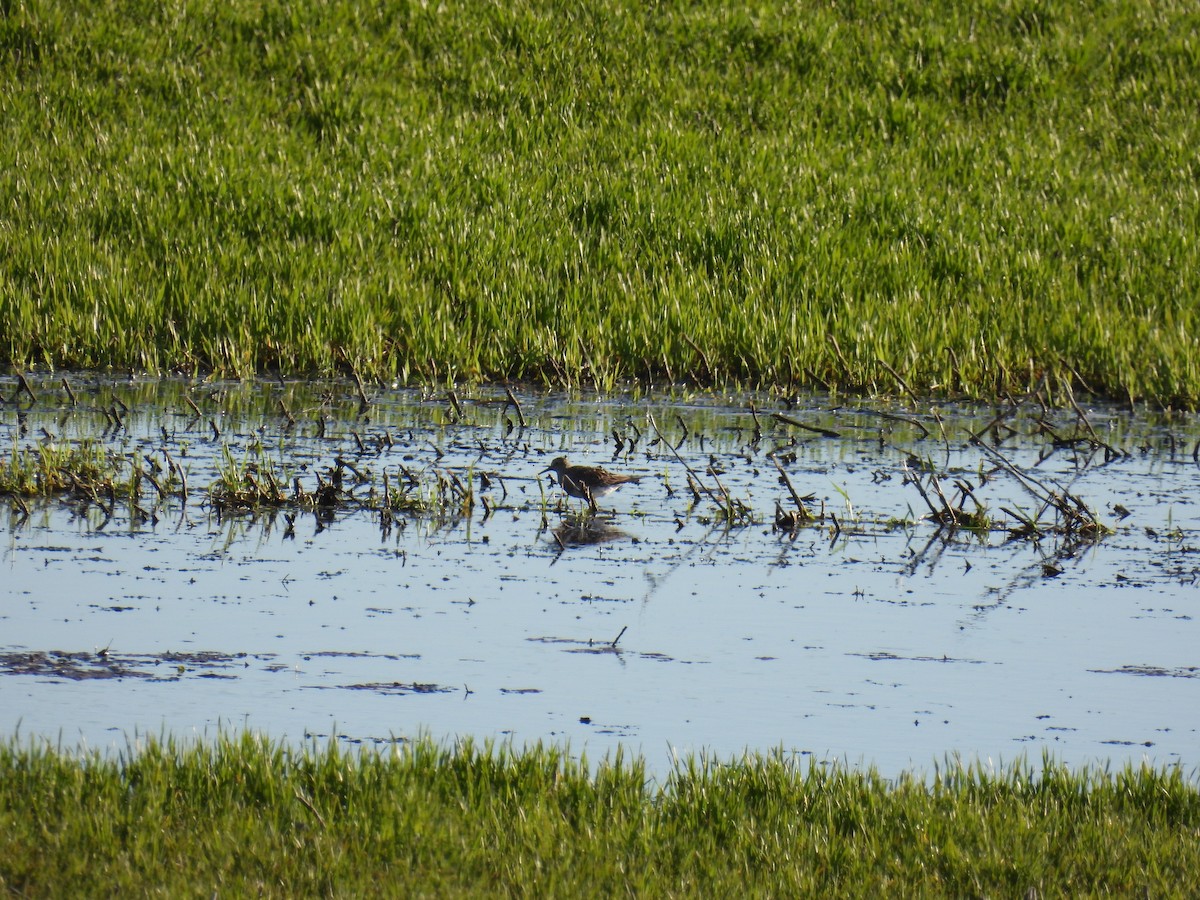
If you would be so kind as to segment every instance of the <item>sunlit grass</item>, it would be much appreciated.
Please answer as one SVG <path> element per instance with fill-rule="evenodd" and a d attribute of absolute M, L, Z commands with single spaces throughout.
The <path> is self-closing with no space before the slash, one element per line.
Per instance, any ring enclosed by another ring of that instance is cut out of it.
<path fill-rule="evenodd" d="M 213 479 L 202 492 L 208 506 L 221 513 L 256 512 L 282 508 L 292 510 L 368 510 L 389 518 L 398 515 L 446 518 L 471 517 L 477 502 L 470 470 L 460 474 L 430 468 L 415 472 L 400 464 L 393 473 L 385 470 L 378 474 L 337 456 L 330 465 L 306 473 L 303 479 L 291 472 L 283 460 L 275 460 L 256 445 L 238 456 L 223 442 Z M 189 492 L 185 468 L 164 452 L 162 458 L 147 456 L 138 463 L 130 456 L 106 450 L 99 439 L 70 443 L 44 442 L 23 446 L 14 441 L 9 454 L 0 457 L 0 497 L 9 497 L 27 512 L 25 501 L 63 499 L 83 509 L 93 505 L 111 517 L 119 507 L 135 517 L 150 518 L 165 503 L 187 504 Z"/>
<path fill-rule="evenodd" d="M 128 472 L 128 463 L 104 448 L 99 441 L 86 441 L 81 443 L 63 445 L 47 442 L 27 447 L 18 446 L 15 440 L 7 456 L 0 456 L 0 493 L 30 498 L 55 496 L 76 489 L 114 490 Z"/>
<path fill-rule="evenodd" d="M 694 758 L 681 760 L 662 786 L 649 781 L 643 760 L 619 755 L 591 765 L 558 748 L 434 744 L 424 740 L 350 752 L 333 743 L 297 749 L 247 733 L 202 743 L 148 740 L 117 754 L 67 752 L 40 741 L 0 745 L 0 885 L 15 895 L 66 896 L 233 893 L 292 896 L 412 893 L 427 895 L 735 895 L 810 896 L 856 893 L 948 896 L 1098 894 L 1162 896 L 1188 892 L 1200 862 L 1200 788 L 1179 768 L 1069 769 L 1049 760 L 1039 769 L 1021 763 L 997 769 L 949 761 L 928 778 L 885 779 L 874 772 L 791 762 L 780 754 L 752 755 L 726 763 Z"/>
<path fill-rule="evenodd" d="M 1002 393 L 1070 385 L 1125 399 L 1195 405 L 1200 396 L 1200 257 L 1195 146 L 1200 145 L 1200 25 L 1193 3 L 874 3 L 634 5 L 618 0 L 579 3 L 254 3 L 15 0 L 0 17 L 0 314 L 0 361 L 24 366 L 334 373 L 412 380 L 503 379 L 609 386 L 626 379 L 801 385 L 869 392 Z"/>

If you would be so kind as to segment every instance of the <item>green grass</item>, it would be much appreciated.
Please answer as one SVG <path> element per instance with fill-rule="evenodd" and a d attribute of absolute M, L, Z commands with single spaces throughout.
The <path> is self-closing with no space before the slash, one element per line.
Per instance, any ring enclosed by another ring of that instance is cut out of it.
<path fill-rule="evenodd" d="M 873 772 L 789 764 L 781 755 L 751 756 L 725 764 L 696 760 L 680 763 L 661 788 L 650 785 L 641 759 L 615 757 L 591 768 L 556 749 L 435 745 L 426 741 L 351 754 L 334 744 L 295 749 L 244 733 L 194 745 L 152 740 L 118 755 L 66 752 L 39 742 L 0 745 L 0 891 L 23 896 L 401 895 L 694 896 L 936 896 L 1185 895 L 1194 892 L 1200 867 L 1200 788 L 1177 768 L 1070 771 L 1048 760 L 1040 773 L 1021 763 L 997 772 L 951 762 L 932 778 L 885 780 Z"/>
<path fill-rule="evenodd" d="M 622 0 L 508 3 L 288 2 L 2 0 L 0 13 L 0 285 L 0 361 L 19 366 L 343 373 L 419 381 L 516 378 L 555 384 L 643 379 L 988 395 L 1070 385 L 1114 397 L 1193 407 L 1200 403 L 1200 191 L 1200 15 L 1189 1 L 918 3 L 635 4 Z"/>
<path fill-rule="evenodd" d="M 391 476 L 385 469 L 377 479 L 372 471 L 336 457 L 333 464 L 302 480 L 256 444 L 237 459 L 228 444 L 222 444 L 214 480 L 200 493 L 209 506 L 223 513 L 252 512 L 284 508 L 294 510 L 369 510 L 380 513 L 389 524 L 393 516 L 406 515 L 445 519 L 471 516 L 477 503 L 470 470 L 462 473 L 425 469 L 415 473 L 401 464 Z M 161 459 L 153 456 L 134 457 L 104 449 L 96 439 L 86 439 L 76 444 L 60 444 L 48 440 L 24 448 L 14 441 L 9 455 L 0 455 L 0 498 L 9 498 L 28 515 L 26 501 L 59 498 L 71 503 L 79 512 L 93 505 L 110 516 L 127 506 L 131 517 L 147 519 L 157 515 L 163 507 L 189 502 L 186 468 L 164 451 Z"/>
<path fill-rule="evenodd" d="M 104 492 L 114 492 L 124 473 L 126 461 L 103 448 L 98 441 L 85 441 L 78 444 L 62 446 L 45 442 L 30 448 L 20 448 L 15 441 L 7 458 L 0 456 L 0 494 L 32 498 L 46 498 L 82 488 Z"/>

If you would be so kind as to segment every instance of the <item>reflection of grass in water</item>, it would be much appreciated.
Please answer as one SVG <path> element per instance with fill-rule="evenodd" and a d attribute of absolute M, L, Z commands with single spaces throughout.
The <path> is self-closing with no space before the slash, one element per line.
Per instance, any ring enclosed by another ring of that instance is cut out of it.
<path fill-rule="evenodd" d="M 140 895 L 150 889 L 170 896 L 192 896 L 198 885 L 220 884 L 231 894 L 367 896 L 379 893 L 458 895 L 832 896 L 846 894 L 946 896 L 1053 894 L 1174 895 L 1200 868 L 1200 788 L 1181 768 L 1068 769 L 1046 758 L 1040 770 L 1021 762 L 1000 770 L 949 760 L 926 779 L 906 775 L 894 780 L 844 766 L 801 765 L 776 752 L 719 762 L 709 758 L 681 758 L 661 786 L 648 780 L 644 759 L 620 753 L 594 765 L 542 744 L 519 750 L 507 745 L 385 740 L 382 747 L 347 751 L 334 742 L 293 748 L 252 734 L 224 734 L 204 743 L 151 738 L 114 755 L 63 750 L 46 742 L 0 743 L 0 882 L 17 894 L 45 896 Z"/>

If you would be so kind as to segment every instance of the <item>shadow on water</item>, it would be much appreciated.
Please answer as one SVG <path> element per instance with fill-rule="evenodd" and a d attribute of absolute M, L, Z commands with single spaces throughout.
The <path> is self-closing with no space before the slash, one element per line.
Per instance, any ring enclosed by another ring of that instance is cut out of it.
<path fill-rule="evenodd" d="M 0 380 L 0 524 L 4 585 L 0 619 L 0 724 L 104 745 L 132 731 L 200 732 L 236 717 L 277 735 L 301 738 L 336 724 L 344 741 L 382 740 L 419 732 L 565 741 L 594 757 L 622 742 L 668 768 L 675 751 L 774 749 L 877 764 L 884 772 L 924 766 L 950 752 L 1005 758 L 1046 749 L 1069 761 L 1139 757 L 1190 762 L 1200 725 L 1195 648 L 1200 420 L 1130 413 L 1110 406 L 1048 410 L 1034 397 L 997 405 L 838 402 L 835 398 L 661 393 L 601 398 L 492 389 L 420 392 L 341 383 L 197 381 L 60 376 Z M 540 474 L 555 456 L 642 477 L 589 507 Z"/>

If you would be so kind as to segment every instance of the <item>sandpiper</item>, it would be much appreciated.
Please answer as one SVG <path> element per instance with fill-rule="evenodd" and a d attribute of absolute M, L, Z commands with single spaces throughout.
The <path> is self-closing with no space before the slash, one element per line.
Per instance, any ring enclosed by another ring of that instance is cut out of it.
<path fill-rule="evenodd" d="M 577 465 L 570 465 L 565 457 L 556 457 L 543 472 L 553 472 L 557 477 L 558 484 L 570 496 L 587 500 L 592 510 L 596 509 L 596 499 L 605 496 L 626 483 L 638 483 L 642 476 L 617 475 L 600 467 Z"/>

